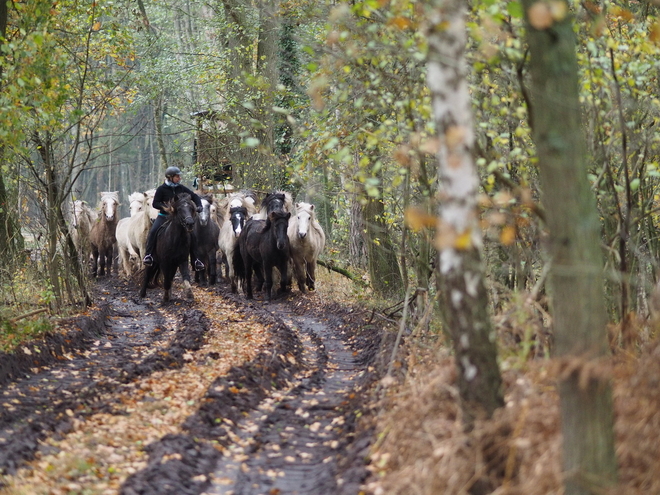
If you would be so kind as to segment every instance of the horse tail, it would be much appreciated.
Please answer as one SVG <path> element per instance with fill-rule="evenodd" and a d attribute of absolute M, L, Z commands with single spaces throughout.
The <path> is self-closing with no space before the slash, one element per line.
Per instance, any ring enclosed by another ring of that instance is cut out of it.
<path fill-rule="evenodd" d="M 246 270 L 242 255 L 241 254 L 240 246 L 236 245 L 232 254 L 232 262 L 234 274 L 239 280 L 244 281 L 246 278 Z"/>

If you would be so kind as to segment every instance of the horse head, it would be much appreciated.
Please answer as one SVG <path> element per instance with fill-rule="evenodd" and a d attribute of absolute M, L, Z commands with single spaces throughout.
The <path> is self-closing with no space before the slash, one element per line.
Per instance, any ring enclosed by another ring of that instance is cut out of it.
<path fill-rule="evenodd" d="M 310 224 L 313 218 L 314 212 L 314 205 L 309 203 L 300 202 L 296 204 L 297 226 L 297 234 L 300 239 L 304 239 L 307 235 L 309 230 Z"/>
<path fill-rule="evenodd" d="M 179 223 L 184 227 L 187 232 L 192 232 L 195 224 L 195 220 L 197 216 L 196 206 L 192 200 L 189 194 L 185 193 L 179 195 L 174 199 L 171 205 L 172 211 L 167 213 L 174 216 Z"/>
<path fill-rule="evenodd" d="M 284 250 L 289 248 L 289 240 L 287 235 L 288 223 L 291 213 L 282 211 L 273 211 L 268 214 L 266 225 L 266 228 L 271 228 L 276 241 L 277 250 Z"/>
<path fill-rule="evenodd" d="M 101 212 L 104 216 L 107 221 L 110 222 L 114 221 L 117 213 L 117 209 L 119 205 L 119 201 L 118 190 L 113 192 L 101 192 Z"/>
<path fill-rule="evenodd" d="M 153 200 L 155 195 L 156 189 L 151 189 L 144 192 L 145 196 L 145 204 L 148 209 L 149 213 L 148 214 L 150 219 L 153 221 L 156 219 L 159 213 L 159 210 L 153 207 Z"/>
<path fill-rule="evenodd" d="M 72 227 L 77 228 L 79 227 L 82 218 L 85 212 L 85 208 L 86 204 L 83 200 L 76 200 L 72 202 L 71 213 L 71 223 Z"/>
<path fill-rule="evenodd" d="M 247 209 L 242 206 L 235 206 L 230 208 L 230 220 L 235 237 L 238 238 L 240 235 L 245 224 L 248 214 Z"/>
<path fill-rule="evenodd" d="M 143 210 L 145 204 L 146 198 L 146 194 L 139 192 L 135 192 L 130 194 L 128 198 L 129 202 L 129 208 L 131 217 Z"/>
<path fill-rule="evenodd" d="M 211 208 L 213 201 L 213 197 L 209 195 L 204 195 L 206 196 L 201 197 L 202 209 L 201 213 L 199 211 L 198 219 L 201 226 L 206 226 L 211 217 Z"/>
<path fill-rule="evenodd" d="M 285 198 L 283 193 L 276 192 L 278 193 L 270 193 L 266 196 L 262 202 L 261 207 L 262 209 L 266 208 L 266 213 L 269 214 L 274 211 L 284 211 Z"/>

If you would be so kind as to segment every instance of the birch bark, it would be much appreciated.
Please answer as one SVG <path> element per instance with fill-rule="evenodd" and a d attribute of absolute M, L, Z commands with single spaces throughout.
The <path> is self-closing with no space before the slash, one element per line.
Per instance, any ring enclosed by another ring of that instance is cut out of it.
<path fill-rule="evenodd" d="M 445 327 L 453 341 L 464 424 L 469 429 L 475 418 L 490 417 L 495 409 L 503 405 L 495 336 L 488 310 L 488 299 L 481 256 L 482 242 L 477 201 L 479 182 L 474 159 L 474 134 L 470 95 L 466 78 L 465 48 L 466 44 L 465 3 L 458 0 L 445 1 L 430 0 L 427 11 L 429 48 L 427 84 L 432 95 L 433 114 L 439 142 L 437 161 L 439 182 L 438 193 L 438 225 L 435 243 L 438 253 L 436 282 L 440 297 Z"/>

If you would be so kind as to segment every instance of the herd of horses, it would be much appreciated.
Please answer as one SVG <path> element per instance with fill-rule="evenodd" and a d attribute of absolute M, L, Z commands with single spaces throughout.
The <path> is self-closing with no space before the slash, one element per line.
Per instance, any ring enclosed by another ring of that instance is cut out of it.
<path fill-rule="evenodd" d="M 82 262 L 89 261 L 92 277 L 110 275 L 112 271 L 129 279 L 141 278 L 140 297 L 145 297 L 148 288 L 161 278 L 163 289 L 163 303 L 170 300 L 173 281 L 178 270 L 182 278 L 185 298 L 193 299 L 191 280 L 191 244 L 205 266 L 204 271 L 195 271 L 195 282 L 201 285 L 214 285 L 224 275 L 235 294 L 241 288 L 249 300 L 254 298 L 254 290 L 263 292 L 264 299 L 269 302 L 274 295 L 274 281 L 279 273 L 279 293 L 289 292 L 294 279 L 301 293 L 315 289 L 317 260 L 325 245 L 325 234 L 316 217 L 314 205 L 306 202 L 294 203 L 290 192 L 272 191 L 259 202 L 256 193 L 249 191 L 238 192 L 219 199 L 210 194 L 202 195 L 202 207 L 199 211 L 189 194 L 180 194 L 165 207 L 169 216 L 158 232 L 153 265 L 145 267 L 141 261 L 146 253 L 147 236 L 159 212 L 152 205 L 155 189 L 128 195 L 131 216 L 119 219 L 119 192 L 101 192 L 99 207 L 95 210 L 82 200 L 72 201 L 69 210 L 69 224 L 72 239 Z"/>

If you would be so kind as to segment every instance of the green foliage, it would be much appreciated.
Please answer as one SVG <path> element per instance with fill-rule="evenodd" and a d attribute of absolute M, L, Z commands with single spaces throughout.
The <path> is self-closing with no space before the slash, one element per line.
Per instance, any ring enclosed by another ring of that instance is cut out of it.
<path fill-rule="evenodd" d="M 10 272 L 4 272 L 0 286 L 0 299 L 3 303 L 0 307 L 0 350 L 7 352 L 27 341 L 42 337 L 47 332 L 52 330 L 53 325 L 48 316 L 41 312 L 33 316 L 23 318 L 24 315 L 49 307 L 54 302 L 54 295 L 51 284 L 44 276 L 43 272 L 33 263 L 24 263 L 20 269 Z"/>
<path fill-rule="evenodd" d="M 311 108 L 297 127 L 297 146 L 292 154 L 291 173 L 293 181 L 307 188 L 311 177 L 323 187 L 323 193 L 330 201 L 337 215 L 333 220 L 333 240 L 346 256 L 351 234 L 349 212 L 356 197 L 365 205 L 368 198 L 384 199 L 385 211 L 381 220 L 398 240 L 404 227 L 402 221 L 405 198 L 409 193 L 422 202 L 428 202 L 434 174 L 425 175 L 418 164 L 424 160 L 424 153 L 419 148 L 432 134 L 428 93 L 425 82 L 425 39 L 417 29 L 420 21 L 415 8 L 416 2 L 405 1 L 381 2 L 366 1 L 338 4 L 332 9 L 322 37 L 306 47 L 306 53 L 314 54 L 306 65 Z M 411 183 L 414 192 L 404 192 Z"/>

